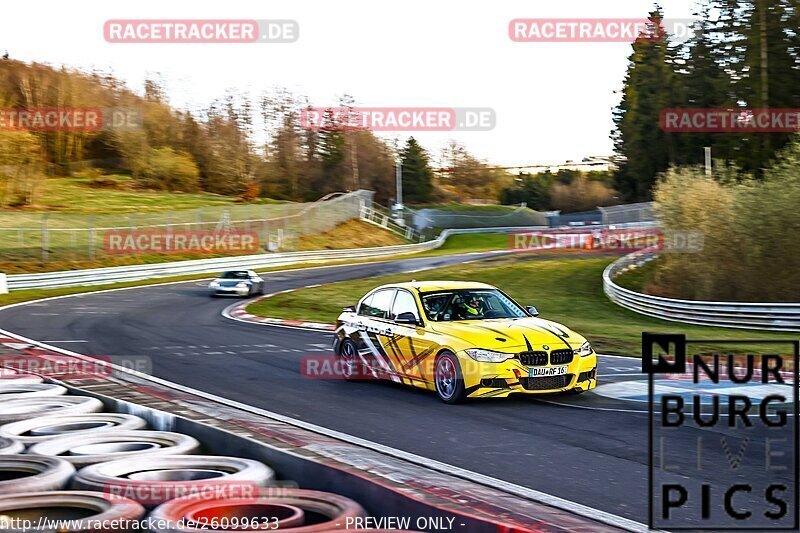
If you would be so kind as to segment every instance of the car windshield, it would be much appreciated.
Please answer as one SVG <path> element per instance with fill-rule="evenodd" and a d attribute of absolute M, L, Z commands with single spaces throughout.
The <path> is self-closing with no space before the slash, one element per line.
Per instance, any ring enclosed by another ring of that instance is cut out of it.
<path fill-rule="evenodd" d="M 228 271 L 220 274 L 220 279 L 248 279 L 249 277 L 247 271 Z"/>
<path fill-rule="evenodd" d="M 490 319 L 519 318 L 527 316 L 524 310 L 501 292 L 495 289 L 462 290 L 444 291 L 426 293 L 420 294 L 425 313 L 430 321 L 439 321 L 471 320 Z"/>

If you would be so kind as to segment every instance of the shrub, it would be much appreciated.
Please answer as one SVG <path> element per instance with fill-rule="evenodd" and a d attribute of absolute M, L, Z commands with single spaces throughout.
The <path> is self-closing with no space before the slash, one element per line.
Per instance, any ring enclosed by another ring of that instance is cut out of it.
<path fill-rule="evenodd" d="M 190 192 L 199 191 L 199 169 L 190 155 L 184 152 L 176 151 L 170 148 L 149 149 L 147 159 L 144 163 L 144 167 L 137 179 L 142 187 L 160 190 Z"/>
<path fill-rule="evenodd" d="M 567 183 L 555 183 L 550 192 L 551 208 L 567 212 L 574 212 L 590 210 L 600 206 L 607 206 L 616 203 L 616 194 L 615 190 L 602 182 L 588 179 L 585 175 L 575 178 Z"/>
<path fill-rule="evenodd" d="M 260 192 L 260 187 L 258 183 L 253 181 L 247 184 L 244 190 L 237 198 L 237 202 L 244 203 L 249 203 L 254 202 L 258 199 Z"/>
<path fill-rule="evenodd" d="M 7 205 L 11 207 L 28 207 L 34 205 L 37 193 L 45 178 L 41 155 L 42 147 L 37 137 L 29 132 L 0 131 L 0 206 Z"/>
<path fill-rule="evenodd" d="M 800 202 L 800 142 L 796 141 L 781 153 L 772 167 L 766 170 L 763 181 L 757 181 L 733 168 L 720 165 L 715 171 L 714 179 L 706 177 L 702 168 L 692 167 L 669 170 L 659 181 L 654 191 L 658 214 L 667 230 L 700 230 L 704 236 L 704 247 L 701 253 L 666 253 L 648 291 L 665 296 L 693 299 L 740 301 L 798 301 L 800 297 L 800 249 L 796 241 L 800 228 L 800 221 L 795 215 L 796 207 Z"/>

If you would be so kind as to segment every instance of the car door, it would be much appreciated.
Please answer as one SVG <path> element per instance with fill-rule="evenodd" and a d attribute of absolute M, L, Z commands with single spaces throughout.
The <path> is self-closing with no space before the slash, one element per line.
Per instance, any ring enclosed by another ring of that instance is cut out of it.
<path fill-rule="evenodd" d="M 395 323 L 389 318 L 396 291 L 393 287 L 377 290 L 365 298 L 361 303 L 358 310 L 359 324 L 356 341 L 361 361 L 374 376 L 400 381 L 395 358 L 389 355 L 386 346 L 394 335 Z"/>
<path fill-rule="evenodd" d="M 411 384 L 424 387 L 426 383 L 432 382 L 432 363 L 437 345 L 425 328 L 425 323 L 415 297 L 411 291 L 399 288 L 395 297 L 390 316 L 395 323 L 394 335 L 386 345 L 386 349 L 395 362 L 399 374 Z M 405 317 L 413 315 L 417 322 L 417 325 L 398 323 L 397 319 L 401 314 Z"/>

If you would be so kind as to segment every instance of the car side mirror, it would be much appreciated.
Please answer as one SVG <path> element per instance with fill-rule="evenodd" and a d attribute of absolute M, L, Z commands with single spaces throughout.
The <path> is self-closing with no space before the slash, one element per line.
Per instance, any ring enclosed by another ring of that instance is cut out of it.
<path fill-rule="evenodd" d="M 536 307 L 534 306 L 526 306 L 525 308 L 526 310 L 530 315 L 535 317 L 539 315 L 539 313 Z"/>
<path fill-rule="evenodd" d="M 397 324 L 417 326 L 419 323 L 416 317 L 413 313 L 409 312 L 404 312 L 395 317 L 395 321 Z"/>
<path fill-rule="evenodd" d="M 343 308 L 343 312 L 355 312 L 355 307 L 353 306 L 348 306 Z"/>

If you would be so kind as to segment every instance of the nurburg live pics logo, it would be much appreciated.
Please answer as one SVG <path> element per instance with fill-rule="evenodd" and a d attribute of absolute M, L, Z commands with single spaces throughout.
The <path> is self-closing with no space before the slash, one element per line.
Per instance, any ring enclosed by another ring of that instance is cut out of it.
<path fill-rule="evenodd" d="M 800 356 L 800 340 L 687 340 L 685 335 L 642 333 L 642 372 L 648 375 L 648 478 L 649 528 L 669 530 L 706 530 L 797 531 L 800 524 L 798 461 L 800 457 L 800 434 L 798 430 L 798 360 Z M 748 353 L 755 344 L 769 349 L 760 354 Z M 697 352 L 687 358 L 687 346 Z M 720 347 L 720 353 L 709 351 L 709 347 Z"/>

